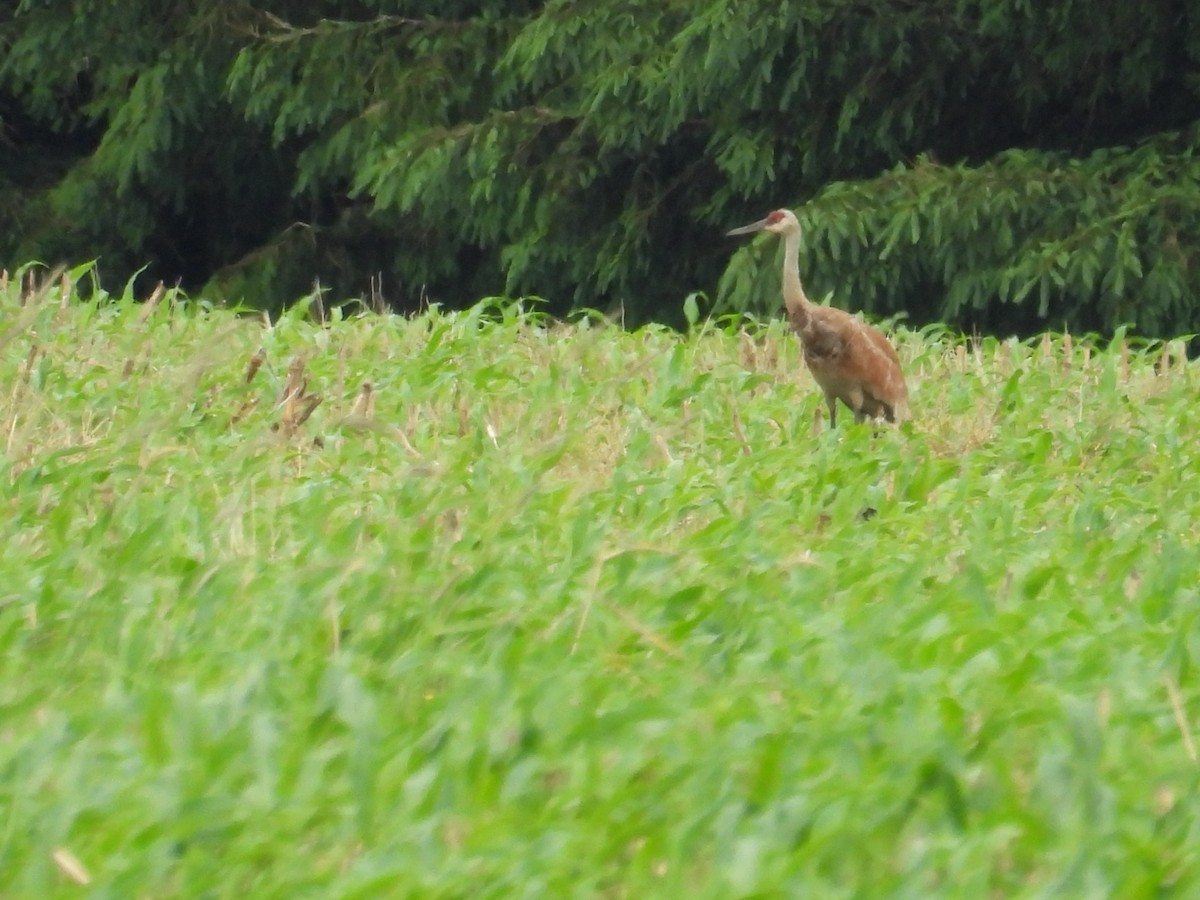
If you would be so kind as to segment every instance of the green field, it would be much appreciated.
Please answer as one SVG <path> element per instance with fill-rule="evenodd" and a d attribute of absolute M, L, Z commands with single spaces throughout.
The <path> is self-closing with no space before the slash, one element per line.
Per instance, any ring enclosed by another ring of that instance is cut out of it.
<path fill-rule="evenodd" d="M 1192 897 L 1200 895 L 1198 784 L 1200 609 L 1200 372 L 1162 349 L 1072 340 L 966 342 L 934 332 L 899 332 L 915 418 L 899 429 L 823 425 L 823 405 L 783 324 L 626 332 L 595 317 L 554 324 L 511 303 L 405 317 L 351 316 L 322 327 L 294 313 L 274 322 L 194 305 L 63 304 L 55 290 L 22 305 L 14 287 L 0 295 L 0 453 L 3 524 L 0 569 L 0 897 L 450 897 Z"/>

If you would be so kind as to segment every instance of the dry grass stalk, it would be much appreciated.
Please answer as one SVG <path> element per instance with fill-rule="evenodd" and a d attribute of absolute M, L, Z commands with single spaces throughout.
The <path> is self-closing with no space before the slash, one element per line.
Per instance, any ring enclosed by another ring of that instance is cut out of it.
<path fill-rule="evenodd" d="M 32 372 L 37 360 L 40 350 L 39 346 L 36 343 L 31 345 L 30 349 L 22 369 L 20 382 L 23 384 L 28 384 L 32 375 Z"/>
<path fill-rule="evenodd" d="M 60 278 L 60 309 L 64 310 L 68 308 L 72 291 L 72 284 L 69 276 L 66 272 L 62 272 Z"/>
<path fill-rule="evenodd" d="M 157 307 L 165 293 L 165 288 L 164 283 L 160 280 L 150 295 L 144 303 L 138 319 L 139 323 L 145 323 Z"/>
<path fill-rule="evenodd" d="M 1053 357 L 1053 346 L 1051 341 L 1050 334 L 1047 332 L 1042 336 L 1040 357 L 1043 362 L 1051 361 Z"/>
<path fill-rule="evenodd" d="M 22 274 L 19 295 L 19 304 L 22 306 L 30 305 L 30 302 L 37 292 L 37 284 L 35 275 L 33 269 L 28 269 Z"/>
<path fill-rule="evenodd" d="M 1070 374 L 1073 364 L 1073 342 L 1070 333 L 1065 333 L 1062 340 L 1063 362 L 1063 371 Z"/>
<path fill-rule="evenodd" d="M 259 401 L 257 397 L 248 397 L 243 399 L 239 407 L 231 417 L 229 425 L 231 427 L 237 424 L 245 418 L 253 409 L 257 407 Z"/>
<path fill-rule="evenodd" d="M 0 270 L 0 292 L 7 292 L 9 285 L 9 273 L 7 269 Z"/>
<path fill-rule="evenodd" d="M 397 427 L 392 429 L 392 433 L 397 441 L 404 449 L 411 456 L 417 459 L 424 459 L 422 455 L 412 444 L 404 431 Z"/>
<path fill-rule="evenodd" d="M 651 629 L 615 602 L 611 602 L 601 596 L 601 602 L 628 627 L 635 632 L 648 643 L 674 659 L 683 661 L 685 658 L 681 651 L 656 632 Z"/>
<path fill-rule="evenodd" d="M 307 380 L 304 375 L 306 363 L 302 356 L 297 356 L 292 362 L 289 367 L 284 387 L 280 399 L 280 404 L 285 404 L 291 400 L 303 394 L 307 386 Z"/>
<path fill-rule="evenodd" d="M 1159 356 L 1155 365 L 1155 371 L 1160 376 L 1170 376 L 1174 368 L 1172 355 L 1173 347 L 1172 342 L 1168 341 L 1163 341 Z"/>
<path fill-rule="evenodd" d="M 997 367 L 1001 374 L 1006 375 L 1011 374 L 1012 360 L 1012 352 L 1011 345 L 1007 342 L 1002 342 L 997 347 L 995 357 L 995 362 Z"/>
<path fill-rule="evenodd" d="M 1127 341 L 1122 338 L 1119 348 L 1119 358 L 1118 365 L 1119 379 L 1122 381 L 1127 381 L 1129 377 L 1129 350 Z"/>
<path fill-rule="evenodd" d="M 266 359 L 266 353 L 264 348 L 259 348 L 249 361 L 246 370 L 244 377 L 244 384 L 249 385 L 253 380 Z"/>
<path fill-rule="evenodd" d="M 732 423 L 734 431 L 740 442 L 743 455 L 752 455 L 752 447 L 746 436 L 741 420 L 736 408 L 732 409 Z"/>
<path fill-rule="evenodd" d="M 314 280 L 312 296 L 309 305 L 309 311 L 317 323 L 323 326 L 327 324 L 326 317 L 326 313 L 322 296 L 323 292 L 319 280 Z"/>
<path fill-rule="evenodd" d="M 266 359 L 265 349 L 260 347 L 252 356 L 248 362 L 244 377 L 244 384 L 249 385 L 253 380 Z M 258 404 L 259 398 L 255 396 L 249 396 L 244 398 L 238 408 L 232 416 L 229 423 L 230 427 L 234 426 L 244 419 Z"/>
<path fill-rule="evenodd" d="M 364 421 L 369 421 L 373 419 L 375 400 L 375 392 L 371 382 L 365 381 L 360 388 L 351 413 L 351 417 L 360 419 Z"/>
<path fill-rule="evenodd" d="M 661 433 L 655 432 L 653 438 L 653 442 L 663 457 L 666 464 L 670 465 L 675 462 L 675 458 L 671 453 L 668 445 Z"/>
<path fill-rule="evenodd" d="M 1192 736 L 1177 685 L 1170 676 L 1165 676 L 1164 681 L 1168 694 L 1175 720 L 1183 740 L 1186 751 L 1193 762 L 1200 760 L 1195 743 Z"/>
<path fill-rule="evenodd" d="M 322 402 L 322 398 L 318 395 L 313 394 L 305 397 L 301 400 L 296 418 L 294 427 L 298 427 L 304 423 L 310 416 L 317 406 Z"/>
<path fill-rule="evenodd" d="M 370 305 L 372 310 L 377 314 L 381 315 L 385 313 L 387 308 L 386 302 L 383 296 L 382 285 L 382 273 L 380 272 L 370 278 Z"/>
<path fill-rule="evenodd" d="M 743 365 L 746 369 L 753 372 L 758 370 L 758 360 L 753 340 L 745 331 L 740 333 L 738 343 Z"/>
<path fill-rule="evenodd" d="M 458 433 L 459 437 L 464 437 L 471 432 L 471 411 L 467 399 L 460 396 L 456 405 L 456 409 L 458 421 Z"/>
<path fill-rule="evenodd" d="M 72 881 L 78 885 L 87 886 L 92 882 L 88 871 L 75 855 L 65 848 L 55 848 L 51 855 L 56 866 Z"/>
<path fill-rule="evenodd" d="M 306 364 L 303 357 L 297 356 L 290 366 L 280 404 L 284 409 L 280 425 L 285 434 L 291 434 L 302 425 L 322 401 L 320 395 L 307 393 L 308 380 L 304 373 Z"/>
<path fill-rule="evenodd" d="M 49 294 L 55 282 L 61 279 L 61 283 L 64 287 L 64 298 L 70 289 L 70 283 L 63 267 L 59 267 L 47 271 L 44 278 L 38 279 L 36 270 L 32 268 L 26 270 L 22 275 L 19 299 L 19 306 L 37 305 Z"/>
<path fill-rule="evenodd" d="M 768 337 L 761 346 L 764 365 L 767 371 L 777 371 L 780 367 L 780 361 L 781 347 L 779 341 Z"/>

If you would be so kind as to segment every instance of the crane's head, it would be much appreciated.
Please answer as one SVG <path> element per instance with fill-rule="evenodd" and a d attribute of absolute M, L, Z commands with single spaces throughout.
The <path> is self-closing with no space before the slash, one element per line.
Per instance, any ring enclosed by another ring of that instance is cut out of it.
<path fill-rule="evenodd" d="M 797 218 L 792 211 L 785 209 L 779 209 L 772 212 L 762 220 L 728 231 L 726 236 L 733 236 L 764 231 L 782 235 L 799 232 L 800 226 Z"/>

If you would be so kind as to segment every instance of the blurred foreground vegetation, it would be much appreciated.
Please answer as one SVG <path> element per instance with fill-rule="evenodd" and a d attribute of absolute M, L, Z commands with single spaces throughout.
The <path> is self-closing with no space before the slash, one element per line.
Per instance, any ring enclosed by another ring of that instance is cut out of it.
<path fill-rule="evenodd" d="M 154 304 L 65 302 L 58 287 L 20 303 L 13 287 L 0 296 L 0 379 L 7 397 L 0 411 L 0 894 L 7 898 L 102 896 L 630 896 L 1190 896 L 1199 889 L 1196 755 L 1200 482 L 1195 372 L 1172 345 L 1099 345 L 1072 339 L 964 343 L 932 330 L 896 335 L 913 391 L 914 420 L 898 430 L 822 429 L 820 400 L 783 325 L 622 330 L 592 316 L 564 325 L 510 305 L 309 323 L 297 310 L 272 323 L 162 296 Z"/>

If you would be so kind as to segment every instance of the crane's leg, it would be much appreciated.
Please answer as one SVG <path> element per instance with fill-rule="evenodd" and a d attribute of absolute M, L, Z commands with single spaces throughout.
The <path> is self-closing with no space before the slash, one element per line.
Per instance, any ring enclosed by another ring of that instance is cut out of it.
<path fill-rule="evenodd" d="M 886 407 L 870 398 L 865 398 L 863 403 L 856 409 L 855 414 L 856 423 L 861 423 L 867 419 L 871 419 L 877 421 L 881 416 L 886 414 Z"/>

